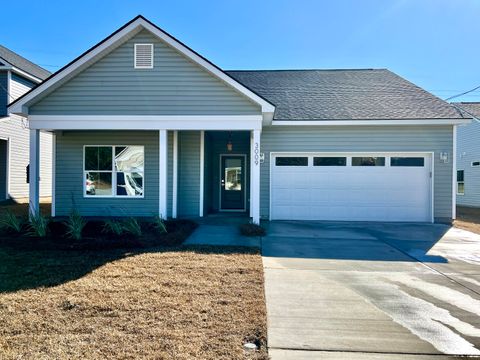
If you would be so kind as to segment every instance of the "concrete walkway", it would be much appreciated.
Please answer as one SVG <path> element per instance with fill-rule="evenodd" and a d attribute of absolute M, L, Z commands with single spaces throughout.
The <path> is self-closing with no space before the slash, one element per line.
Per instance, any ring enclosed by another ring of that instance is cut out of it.
<path fill-rule="evenodd" d="M 248 237 L 242 236 L 239 232 L 238 225 L 234 224 L 229 225 L 207 224 L 200 224 L 193 234 L 186 240 L 185 245 L 202 245 L 225 246 L 243 246 L 260 248 L 261 244 L 261 237 Z"/>
<path fill-rule="evenodd" d="M 302 359 L 387 359 L 440 360 L 457 358 L 453 355 L 480 355 L 480 236 L 464 231 L 441 225 L 419 224 L 367 224 L 296 222 L 270 222 L 268 226 L 268 236 L 264 238 L 262 251 L 265 274 L 268 321 L 269 352 L 273 360 Z"/>

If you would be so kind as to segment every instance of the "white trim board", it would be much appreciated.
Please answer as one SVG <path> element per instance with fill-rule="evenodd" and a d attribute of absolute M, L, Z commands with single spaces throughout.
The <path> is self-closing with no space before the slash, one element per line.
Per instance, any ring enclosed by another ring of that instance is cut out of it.
<path fill-rule="evenodd" d="M 0 66 L 0 70 L 6 70 L 11 71 L 36 83 L 41 83 L 43 80 L 24 71 L 14 66 L 10 65 L 5 65 L 7 66 Z"/>
<path fill-rule="evenodd" d="M 471 122 L 471 119 L 406 119 L 402 120 L 398 119 L 388 119 L 384 120 L 326 120 L 298 121 L 292 121 L 272 120 L 272 126 L 354 126 L 358 125 L 365 126 L 406 125 L 442 125 L 463 124 L 467 124 Z"/>
<path fill-rule="evenodd" d="M 29 115 L 29 124 L 31 129 L 54 130 L 157 130 L 161 129 L 172 130 L 253 130 L 262 128 L 262 115 L 231 115 L 227 116 L 219 115 L 184 116 L 180 115 L 92 115 Z"/>
<path fill-rule="evenodd" d="M 111 49 L 117 46 L 133 35 L 144 29 L 145 29 L 207 71 L 248 98 L 255 103 L 261 106 L 263 113 L 268 113 L 273 114 L 275 107 L 270 103 L 225 73 L 208 61 L 141 16 L 138 16 L 129 23 L 105 40 L 104 40 L 60 71 L 32 90 L 19 100 L 9 107 L 9 111 L 16 114 L 27 115 L 29 106 L 31 105 L 40 97 L 60 86 L 66 81 L 111 51 Z"/>

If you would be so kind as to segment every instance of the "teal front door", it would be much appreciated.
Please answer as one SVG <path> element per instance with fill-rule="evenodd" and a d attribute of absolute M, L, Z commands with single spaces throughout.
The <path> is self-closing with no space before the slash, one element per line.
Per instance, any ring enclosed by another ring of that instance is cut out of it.
<path fill-rule="evenodd" d="M 220 210 L 231 211 L 241 211 L 245 210 L 245 156 L 241 155 L 221 155 L 221 165 L 220 169 L 221 173 Z"/>

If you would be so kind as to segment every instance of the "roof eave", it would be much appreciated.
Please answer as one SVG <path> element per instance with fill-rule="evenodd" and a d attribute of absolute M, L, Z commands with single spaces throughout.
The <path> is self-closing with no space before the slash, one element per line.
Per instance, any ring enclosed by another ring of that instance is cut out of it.
<path fill-rule="evenodd" d="M 276 119 L 272 120 L 271 125 L 276 126 L 384 126 L 403 125 L 401 126 L 410 125 L 424 125 L 428 126 L 435 125 L 461 125 L 470 123 L 473 119 L 463 118 L 440 118 L 436 119 L 376 119 L 372 120 L 366 119 L 354 119 L 332 120 L 282 120 Z"/>
<path fill-rule="evenodd" d="M 149 31 L 209 72 L 260 106 L 262 113 L 273 113 L 275 110 L 275 106 L 262 97 L 227 74 L 217 66 L 188 47 L 175 38 L 158 27 L 143 17 L 139 15 L 97 44 L 52 75 L 41 84 L 14 101 L 8 107 L 8 111 L 12 113 L 24 116 L 28 116 L 28 107 L 33 103 L 47 91 L 54 86 L 59 87 L 65 82 L 71 77 L 75 76 L 76 71 L 80 72 L 87 63 L 94 61 L 109 52 L 109 48 L 120 42 L 126 37 L 141 28 L 145 29 Z"/>

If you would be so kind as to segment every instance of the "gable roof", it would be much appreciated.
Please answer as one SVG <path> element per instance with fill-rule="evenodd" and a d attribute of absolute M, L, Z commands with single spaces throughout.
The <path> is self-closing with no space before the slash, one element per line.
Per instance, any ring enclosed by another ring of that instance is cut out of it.
<path fill-rule="evenodd" d="M 470 117 L 470 119 L 473 115 L 474 117 L 480 120 L 480 102 L 455 102 L 451 104 L 453 105 L 466 117 Z"/>
<path fill-rule="evenodd" d="M 233 78 L 227 74 L 217 66 L 139 14 L 138 16 L 133 19 L 106 38 L 94 46 L 46 79 L 43 83 L 9 104 L 9 111 L 16 114 L 25 115 L 28 113 L 27 109 L 30 104 L 47 95 L 60 86 L 95 62 L 132 37 L 143 29 L 149 31 L 201 67 L 254 102 L 261 106 L 263 114 L 264 113 L 273 115 L 275 108 L 270 102 Z"/>
<path fill-rule="evenodd" d="M 0 62 L 6 65 L 10 65 L 15 67 L 24 72 L 40 80 L 45 80 L 51 73 L 45 69 L 37 65 L 16 53 L 5 47 L 0 44 Z"/>
<path fill-rule="evenodd" d="M 276 106 L 274 120 L 349 120 L 454 119 L 465 117 L 452 106 L 439 98 L 386 69 L 356 69 L 354 70 L 265 70 L 243 71 L 227 71 L 228 74 L 264 97 Z"/>

